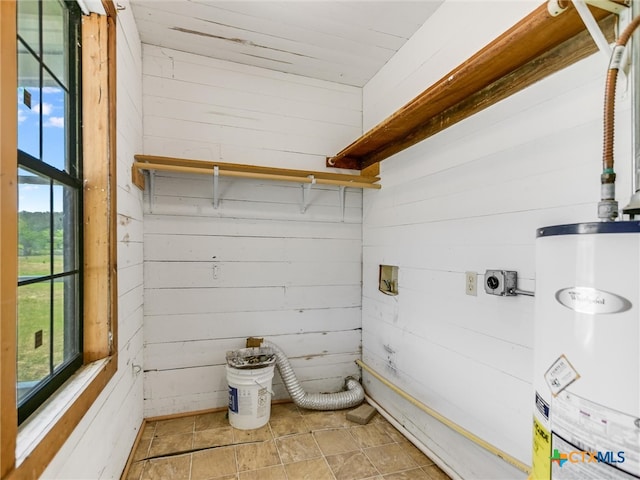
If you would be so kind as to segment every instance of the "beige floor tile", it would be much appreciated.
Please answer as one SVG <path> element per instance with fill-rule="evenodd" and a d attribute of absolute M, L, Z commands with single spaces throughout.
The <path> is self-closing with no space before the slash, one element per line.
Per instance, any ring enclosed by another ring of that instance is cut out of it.
<path fill-rule="evenodd" d="M 394 427 L 387 420 L 380 416 L 379 416 L 382 420 L 378 422 L 374 422 L 378 429 L 390 436 L 394 441 L 399 443 L 405 441 L 407 441 L 405 437 Z"/>
<path fill-rule="evenodd" d="M 193 434 L 167 435 L 153 438 L 148 454 L 148 457 L 154 457 L 171 453 L 182 452 L 186 452 L 192 449 Z"/>
<path fill-rule="evenodd" d="M 220 448 L 216 448 L 194 453 L 192 455 L 191 480 L 206 480 L 231 475 L 235 475 L 237 471 L 236 466 L 236 461 L 234 447 L 224 447 Z"/>
<path fill-rule="evenodd" d="M 215 447 L 228 445 L 232 445 L 234 442 L 233 427 L 222 427 L 224 428 L 219 428 L 200 431 L 196 431 L 194 435 L 193 444 L 194 449 L 210 447 Z"/>
<path fill-rule="evenodd" d="M 321 452 L 318 447 L 314 438 L 310 433 L 293 435 L 276 439 L 276 443 L 281 460 L 285 464 L 297 462 L 321 456 Z"/>
<path fill-rule="evenodd" d="M 188 417 L 182 417 L 173 419 L 157 421 L 154 436 L 158 437 L 159 436 L 193 433 L 194 429 L 194 423 L 195 417 L 190 416 Z"/>
<path fill-rule="evenodd" d="M 366 425 L 362 426 L 346 420 L 346 411 L 313 411 L 300 409 L 293 403 L 272 405 L 270 423 L 258 429 L 242 430 L 231 428 L 225 411 L 160 421 L 147 422 L 132 457 L 132 462 L 126 480 L 395 480 L 450 480 L 448 476 L 385 419 L 378 414 Z M 205 449 L 194 453 L 161 458 L 147 458 L 184 452 L 192 449 Z"/>
<path fill-rule="evenodd" d="M 309 433 L 311 430 L 302 416 L 298 415 L 297 417 L 291 416 L 282 416 L 270 419 L 270 424 L 273 435 L 276 438 L 289 435 L 304 433 Z"/>
<path fill-rule="evenodd" d="M 140 462 L 133 463 L 131 464 L 127 475 L 126 480 L 140 480 L 145 462 L 144 461 L 140 461 Z"/>
<path fill-rule="evenodd" d="M 427 474 L 427 478 L 430 480 L 450 480 L 450 477 L 442 470 L 436 465 L 422 467 L 423 471 Z"/>
<path fill-rule="evenodd" d="M 181 456 L 174 456 L 167 458 L 149 460 L 144 462 L 144 468 L 141 479 L 144 480 L 157 480 L 161 479 L 182 480 L 188 480 L 190 475 L 191 455 L 183 455 Z"/>
<path fill-rule="evenodd" d="M 417 464 L 420 467 L 433 465 L 434 462 L 427 456 L 420 451 L 420 450 L 407 440 L 398 443 L 403 449 Z"/>
<path fill-rule="evenodd" d="M 416 462 L 404 451 L 400 445 L 395 444 L 381 446 L 368 448 L 363 450 L 368 458 L 373 463 L 380 473 L 384 475 L 417 467 Z"/>
<path fill-rule="evenodd" d="M 315 458 L 317 459 L 306 460 L 299 462 L 292 463 L 284 465 L 287 475 L 289 480 L 334 480 L 334 476 L 323 458 Z"/>
<path fill-rule="evenodd" d="M 354 427 L 350 429 L 351 433 L 360 447 L 365 448 L 394 443 L 393 439 L 388 435 L 382 431 L 374 424 L 370 424 L 362 426 Z"/>
<path fill-rule="evenodd" d="M 383 476 L 384 480 L 430 480 L 430 478 L 421 468 L 415 468 L 417 469 L 412 469 L 394 473 Z"/>
<path fill-rule="evenodd" d="M 312 431 L 331 428 L 343 428 L 352 426 L 354 424 L 346 419 L 346 414 L 344 411 L 328 412 L 311 412 L 307 411 L 303 416 L 306 423 Z"/>
<path fill-rule="evenodd" d="M 239 480 L 287 480 L 287 476 L 285 472 L 284 466 L 280 465 L 269 467 L 261 469 L 244 472 L 241 472 L 239 476 Z"/>
<path fill-rule="evenodd" d="M 135 462 L 145 459 L 149 456 L 149 448 L 152 442 L 153 436 L 148 438 L 141 438 L 132 457 L 132 461 Z"/>
<path fill-rule="evenodd" d="M 210 429 L 226 427 L 230 427 L 230 425 L 227 416 L 227 411 L 220 411 L 222 412 L 217 412 L 202 414 L 195 417 L 195 431 L 200 431 Z"/>
<path fill-rule="evenodd" d="M 143 431 L 141 435 L 141 439 L 146 439 L 153 438 L 154 434 L 155 434 L 156 422 L 145 422 L 145 425 Z"/>
<path fill-rule="evenodd" d="M 274 442 L 272 440 L 264 442 L 244 444 L 235 446 L 237 459 L 238 469 L 240 472 L 254 470 L 280 464 L 280 458 Z"/>
<path fill-rule="evenodd" d="M 300 411 L 296 405 L 292 402 L 288 403 L 276 404 L 271 405 L 271 418 L 291 417 L 298 417 L 301 415 Z"/>
<path fill-rule="evenodd" d="M 354 438 L 350 433 L 350 429 L 334 429 L 330 430 L 322 430 L 314 432 L 313 436 L 314 436 L 322 452 L 326 456 L 358 450 L 360 449 Z"/>
<path fill-rule="evenodd" d="M 326 457 L 328 463 L 337 480 L 357 480 L 369 478 L 378 475 L 376 468 L 362 452 L 360 450 Z"/>
<path fill-rule="evenodd" d="M 266 441 L 274 439 L 268 424 L 264 426 L 257 429 L 245 430 L 233 429 L 233 434 L 235 444 L 240 444 L 252 442 L 261 442 Z"/>

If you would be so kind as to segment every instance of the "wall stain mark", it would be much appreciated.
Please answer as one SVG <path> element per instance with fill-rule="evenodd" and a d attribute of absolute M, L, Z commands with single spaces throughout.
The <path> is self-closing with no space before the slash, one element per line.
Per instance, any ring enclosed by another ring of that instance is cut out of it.
<path fill-rule="evenodd" d="M 272 58 L 256 55 L 249 54 L 243 53 L 242 55 L 248 56 L 251 57 L 270 61 L 283 64 L 291 65 L 294 63 L 285 61 L 280 60 L 276 60 Z"/>
<path fill-rule="evenodd" d="M 390 346 L 386 344 L 383 344 L 383 348 L 387 353 L 386 363 L 385 365 L 388 370 L 395 376 L 397 376 L 397 367 L 395 361 L 395 355 L 396 351 Z"/>
<path fill-rule="evenodd" d="M 122 214 L 118 214 L 119 222 L 119 223 L 121 226 L 125 226 L 129 224 L 134 219 L 130 216 Z"/>
<path fill-rule="evenodd" d="M 274 48 L 249 41 L 244 39 L 231 37 L 232 38 L 212 34 L 175 26 L 176 27 L 171 27 L 172 30 L 181 32 L 225 41 L 245 46 L 259 48 L 301 57 L 310 58 L 315 58 L 310 56 L 286 50 Z"/>

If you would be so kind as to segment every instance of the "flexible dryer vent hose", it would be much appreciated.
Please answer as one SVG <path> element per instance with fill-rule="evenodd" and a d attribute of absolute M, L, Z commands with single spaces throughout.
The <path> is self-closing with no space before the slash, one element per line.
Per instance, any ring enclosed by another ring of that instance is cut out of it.
<path fill-rule="evenodd" d="M 364 398 L 364 390 L 358 381 L 351 377 L 347 377 L 345 382 L 346 390 L 335 393 L 308 393 L 304 391 L 293 370 L 287 357 L 279 347 L 268 341 L 263 341 L 261 345 L 272 349 L 276 356 L 276 364 L 288 392 L 291 398 L 296 405 L 302 408 L 313 410 L 335 410 L 348 408 L 356 406 L 363 402 Z"/>

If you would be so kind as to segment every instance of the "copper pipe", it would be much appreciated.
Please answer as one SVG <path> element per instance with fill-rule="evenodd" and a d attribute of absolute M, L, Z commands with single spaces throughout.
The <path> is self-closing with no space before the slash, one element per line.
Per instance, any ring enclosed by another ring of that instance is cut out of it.
<path fill-rule="evenodd" d="M 598 206 L 598 216 L 601 221 L 614 221 L 619 215 L 615 191 L 615 185 L 616 175 L 614 169 L 614 158 L 613 154 L 614 138 L 614 112 L 617 77 L 625 51 L 626 44 L 634 31 L 640 24 L 640 15 L 631 21 L 618 38 L 612 52 L 606 79 L 603 128 L 604 132 L 603 149 L 603 170 L 601 176 L 601 197 Z"/>
<path fill-rule="evenodd" d="M 632 34 L 640 24 L 640 16 L 636 16 L 624 30 L 619 37 L 614 48 L 611 61 L 607 75 L 605 90 L 604 119 L 603 169 L 601 183 L 615 183 L 615 174 L 613 171 L 614 159 L 613 154 L 614 132 L 614 112 L 616 85 L 616 80 L 620 65 L 620 58 L 627 43 Z"/>

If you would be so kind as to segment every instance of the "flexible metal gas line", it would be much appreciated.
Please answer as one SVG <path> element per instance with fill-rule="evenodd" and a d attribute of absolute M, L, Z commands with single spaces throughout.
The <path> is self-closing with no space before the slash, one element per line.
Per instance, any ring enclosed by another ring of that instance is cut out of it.
<path fill-rule="evenodd" d="M 601 177 L 601 199 L 598 205 L 598 217 L 603 221 L 614 221 L 618 215 L 618 204 L 615 198 L 615 183 L 616 175 L 614 169 L 613 147 L 614 143 L 614 115 L 616 84 L 617 77 L 621 64 L 626 45 L 632 34 L 640 24 L 640 16 L 636 16 L 629 24 L 620 35 L 617 40 L 612 53 L 608 70 L 605 88 L 604 119 L 603 162 L 603 171 Z"/>

